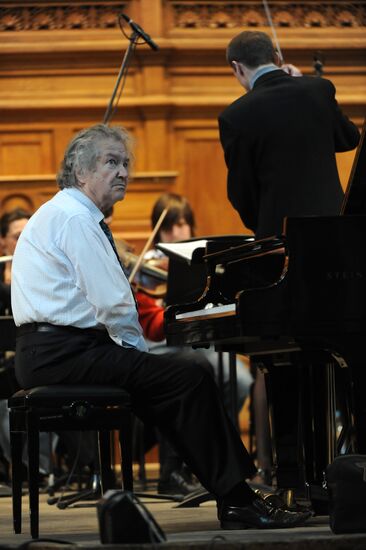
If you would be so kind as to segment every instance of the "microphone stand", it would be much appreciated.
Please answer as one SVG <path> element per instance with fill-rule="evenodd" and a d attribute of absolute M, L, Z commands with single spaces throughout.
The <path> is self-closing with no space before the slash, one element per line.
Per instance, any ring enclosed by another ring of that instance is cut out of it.
<path fill-rule="evenodd" d="M 128 70 L 128 65 L 132 52 L 138 43 L 138 38 L 142 39 L 144 43 L 148 44 L 150 48 L 156 51 L 160 48 L 143 29 L 127 15 L 122 13 L 118 17 L 118 22 L 122 33 L 129 39 L 129 45 L 125 53 L 113 93 L 105 113 L 103 123 L 107 125 L 115 109 L 116 109 L 119 97 L 114 108 L 113 106 L 117 92 L 121 84 L 119 95 L 121 95 Z M 132 34 L 128 37 L 124 31 L 121 21 L 122 19 L 127 22 L 132 30 Z"/>
<path fill-rule="evenodd" d="M 313 60 L 313 64 L 315 75 L 319 77 L 322 77 L 324 73 L 322 56 L 320 52 L 316 52 L 314 55 Z"/>
<path fill-rule="evenodd" d="M 129 38 L 129 44 L 124 56 L 117 79 L 110 101 L 108 105 L 104 116 L 103 123 L 107 125 L 112 115 L 113 111 L 113 105 L 121 82 L 127 75 L 128 70 L 128 66 L 132 53 L 136 46 L 139 35 L 138 33 L 134 31 Z"/>

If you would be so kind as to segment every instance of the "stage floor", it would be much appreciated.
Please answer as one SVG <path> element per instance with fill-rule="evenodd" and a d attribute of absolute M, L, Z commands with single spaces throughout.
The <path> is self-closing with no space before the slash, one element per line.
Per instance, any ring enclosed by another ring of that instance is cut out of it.
<path fill-rule="evenodd" d="M 212 502 L 207 502 L 196 508 L 175 508 L 175 503 L 141 499 L 145 504 L 167 536 L 167 542 L 162 547 L 172 549 L 216 548 L 262 550 L 345 550 L 366 549 L 366 535 L 335 535 L 330 532 L 327 516 L 309 519 L 306 525 L 300 528 L 282 530 L 249 530 L 225 531 L 220 529 L 216 516 L 216 505 Z M 61 543 L 50 547 L 55 548 L 66 548 L 60 541 L 66 541 L 77 547 L 90 548 L 101 548 L 96 508 L 92 506 L 62 509 L 47 504 L 47 495 L 40 495 L 40 538 L 57 540 Z M 23 499 L 23 533 L 19 535 L 12 534 L 12 523 L 11 497 L 0 498 L 0 549 L 17 547 L 26 541 L 30 541 L 28 510 L 28 501 L 26 495 Z M 42 549 L 51 548 L 45 543 L 31 544 L 31 548 Z M 109 547 L 138 548 L 142 545 L 114 545 Z M 144 545 L 145 549 L 154 545 Z"/>

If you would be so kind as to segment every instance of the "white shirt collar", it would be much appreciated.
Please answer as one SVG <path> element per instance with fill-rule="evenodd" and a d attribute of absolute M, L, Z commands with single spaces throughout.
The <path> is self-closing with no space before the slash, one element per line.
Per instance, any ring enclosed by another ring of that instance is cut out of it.
<path fill-rule="evenodd" d="M 279 69 L 278 65 L 272 64 L 268 64 L 260 67 L 254 74 L 250 81 L 250 89 L 252 89 L 257 79 L 261 76 L 268 73 Z"/>
<path fill-rule="evenodd" d="M 79 189 L 76 187 L 72 187 L 68 188 L 64 188 L 61 192 L 66 194 L 72 197 L 85 206 L 86 206 L 97 223 L 104 219 L 104 215 L 101 211 L 89 197 Z"/>

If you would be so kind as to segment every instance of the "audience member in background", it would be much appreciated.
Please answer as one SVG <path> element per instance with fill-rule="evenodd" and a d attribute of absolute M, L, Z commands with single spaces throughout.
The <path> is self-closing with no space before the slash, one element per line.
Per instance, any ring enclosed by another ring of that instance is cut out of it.
<path fill-rule="evenodd" d="M 161 226 L 154 239 L 154 243 L 161 242 L 167 243 L 190 239 L 194 237 L 195 229 L 194 213 L 187 199 L 177 194 L 165 193 L 158 199 L 153 208 L 151 218 L 152 229 L 156 224 L 163 211 L 167 208 L 167 213 Z M 173 351 L 171 347 L 166 346 L 164 330 L 164 305 L 163 300 L 154 298 L 143 292 L 137 292 L 136 296 L 139 307 L 139 318 L 152 353 L 161 354 Z M 186 494 L 195 489 L 191 477 L 184 466 L 180 456 L 163 439 L 160 443 L 160 478 L 158 489 L 159 493 L 178 494 Z M 249 392 L 252 381 L 251 373 L 238 357 L 237 366 L 238 392 L 238 412 L 240 411 Z M 211 366 L 213 375 L 218 379 L 218 355 L 213 349 L 207 350 L 193 350 L 187 347 L 183 352 L 188 356 L 207 358 Z M 229 367 L 227 357 L 223 357 L 224 384 L 224 400 L 228 409 L 230 402 Z M 160 260 L 160 267 L 168 267 L 168 260 L 161 251 L 155 248 L 146 253 L 145 259 L 150 260 Z"/>
<path fill-rule="evenodd" d="M 5 465 L 10 465 L 10 454 L 9 419 L 7 404 L 7 400 L 19 387 L 15 377 L 13 353 L 2 353 L 0 359 L 0 378 L 1 382 L 0 399 L 0 445 Z M 0 242 L 3 256 L 13 256 L 18 239 L 21 233 L 32 214 L 22 208 L 17 208 L 2 215 L 0 219 L 0 230 L 1 238 Z M 11 260 L 0 263 L 0 315 L 11 315 L 10 293 L 11 273 L 12 261 Z M 40 467 L 42 472 L 47 472 L 49 465 L 49 439 L 47 434 L 41 434 L 40 443 Z"/>

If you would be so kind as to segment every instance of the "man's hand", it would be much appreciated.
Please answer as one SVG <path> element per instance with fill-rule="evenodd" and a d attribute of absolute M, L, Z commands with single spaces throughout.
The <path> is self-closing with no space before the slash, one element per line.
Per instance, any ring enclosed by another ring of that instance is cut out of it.
<path fill-rule="evenodd" d="M 291 64 L 282 64 L 280 68 L 284 71 L 291 76 L 297 77 L 302 76 L 302 72 L 295 66 Z"/>

